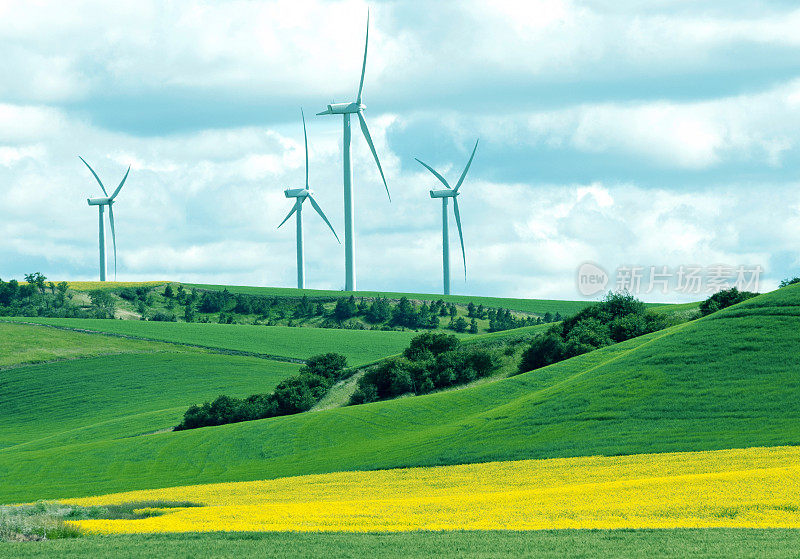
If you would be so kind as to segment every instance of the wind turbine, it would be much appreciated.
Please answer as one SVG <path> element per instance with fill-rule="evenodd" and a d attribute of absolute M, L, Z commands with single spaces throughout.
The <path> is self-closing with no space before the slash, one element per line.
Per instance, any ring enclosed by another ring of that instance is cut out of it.
<path fill-rule="evenodd" d="M 449 249 L 448 199 L 453 198 L 453 204 L 454 214 L 458 230 L 461 244 L 464 266 L 465 282 L 466 280 L 466 264 L 464 244 L 459 209 L 457 199 L 459 194 L 459 190 L 466 176 L 474 157 L 478 144 L 478 140 L 476 140 L 475 146 L 469 159 L 455 187 L 452 188 L 443 176 L 426 163 L 417 158 L 414 158 L 432 173 L 446 188 L 442 190 L 430 190 L 430 194 L 431 198 L 441 198 L 442 202 L 443 272 L 443 286 L 444 294 L 450 294 L 450 272 Z"/>
<path fill-rule="evenodd" d="M 297 284 L 298 289 L 304 289 L 305 285 L 304 280 L 304 258 L 303 241 L 302 218 L 302 205 L 307 198 L 314 209 L 326 223 L 331 230 L 338 241 L 338 236 L 329 221 L 320 207 L 312 196 L 313 192 L 309 189 L 308 174 L 308 147 L 306 127 L 303 112 L 301 108 L 301 114 L 303 122 L 305 146 L 305 153 L 306 173 L 305 188 L 286 189 L 284 192 L 286 198 L 295 198 L 295 203 L 292 209 L 277 228 L 279 228 L 295 213 L 297 214 L 296 218 Z"/>
<path fill-rule="evenodd" d="M 345 251 L 345 291 L 352 291 L 356 290 L 355 267 L 354 230 L 352 173 L 351 164 L 351 138 L 350 115 L 357 114 L 362 132 L 371 150 L 390 200 L 391 199 L 385 177 L 363 114 L 366 107 L 362 102 L 362 97 L 367 57 L 369 18 L 368 12 L 364 55 L 360 82 L 356 102 L 346 103 L 329 104 L 326 110 L 316 114 L 319 115 L 343 115 L 343 167 L 344 199 Z"/>
<path fill-rule="evenodd" d="M 82 162 L 87 166 L 98 183 L 106 196 L 101 198 L 90 198 L 86 200 L 90 206 L 98 206 L 99 212 L 99 250 L 100 272 L 100 281 L 106 281 L 106 273 L 107 263 L 105 253 L 106 249 L 104 219 L 104 207 L 108 205 L 110 224 L 114 249 L 114 274 L 116 282 L 116 275 L 117 259 L 115 233 L 113 206 L 114 201 L 120 191 L 126 180 L 130 170 L 129 166 L 122 180 L 111 196 L 109 196 L 103 184 L 96 173 L 83 158 L 79 156 Z"/>

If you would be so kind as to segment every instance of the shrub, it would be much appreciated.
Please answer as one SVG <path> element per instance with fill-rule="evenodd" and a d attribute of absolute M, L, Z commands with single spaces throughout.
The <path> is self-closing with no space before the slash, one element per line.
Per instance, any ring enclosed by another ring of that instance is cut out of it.
<path fill-rule="evenodd" d="M 347 365 L 347 361 L 345 356 L 334 352 L 323 354 L 313 356 L 307 360 L 304 366 L 300 368 L 301 373 L 307 373 L 321 376 L 329 379 L 336 380 L 341 376 Z"/>
<path fill-rule="evenodd" d="M 782 280 L 779 285 L 779 288 L 787 287 L 787 286 L 795 284 L 800 283 L 800 277 L 796 277 L 789 279 L 789 278 Z"/>
<path fill-rule="evenodd" d="M 311 409 L 327 392 L 335 381 L 342 376 L 346 363 L 346 357 L 335 353 L 312 356 L 300 370 L 299 374 L 288 378 L 279 383 L 271 394 L 253 394 L 242 400 L 222 395 L 212 402 L 190 406 L 185 413 L 182 421 L 174 430 L 181 430 L 298 413 Z"/>
<path fill-rule="evenodd" d="M 153 321 L 168 322 L 177 322 L 176 315 L 172 313 L 168 313 L 161 311 L 157 311 L 149 320 Z"/>
<path fill-rule="evenodd" d="M 534 339 L 523 353 L 518 372 L 524 372 L 532 370 L 609 345 L 662 329 L 667 326 L 667 319 L 661 315 L 648 312 L 644 303 L 638 300 L 629 293 L 609 293 L 603 301 L 589 306 L 573 316 L 551 326 L 546 333 Z M 551 318 L 546 315 L 545 321 Z"/>
<path fill-rule="evenodd" d="M 700 304 L 700 312 L 702 316 L 706 316 L 720 310 L 741 302 L 758 295 L 758 293 L 746 292 L 741 292 L 735 287 L 730 289 L 719 291 L 711 296 Z"/>
<path fill-rule="evenodd" d="M 459 341 L 455 336 L 439 333 L 423 333 L 413 338 L 403 357 L 384 360 L 367 371 L 359 380 L 357 388 L 349 403 L 353 405 L 400 396 L 407 393 L 424 394 L 434 390 L 467 383 L 490 374 L 497 368 L 497 360 L 493 352 L 483 348 L 469 347 L 459 347 Z"/>
<path fill-rule="evenodd" d="M 412 361 L 428 359 L 445 352 L 455 350 L 459 344 L 459 340 L 456 336 L 443 333 L 426 332 L 416 336 L 411 341 L 409 347 L 404 350 L 404 356 Z"/>

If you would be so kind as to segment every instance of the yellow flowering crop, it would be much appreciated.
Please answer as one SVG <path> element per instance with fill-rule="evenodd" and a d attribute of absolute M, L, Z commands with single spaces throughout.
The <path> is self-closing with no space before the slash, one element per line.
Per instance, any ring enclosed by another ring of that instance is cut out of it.
<path fill-rule="evenodd" d="M 85 531 L 99 533 L 219 531 L 367 531 L 539 529 L 578 528 L 777 527 L 800 528 L 800 447 L 770 447 L 719 451 L 515 461 L 452 466 L 311 475 L 264 481 L 211 484 L 129 492 L 67 501 L 79 505 L 118 504 L 141 501 L 193 501 L 206 507 L 165 509 L 163 515 L 134 520 L 87 520 L 75 522 Z"/>
<path fill-rule="evenodd" d="M 166 281 L 125 282 L 105 281 L 106 282 L 96 281 L 68 281 L 68 288 L 78 291 L 87 291 L 97 289 L 112 289 L 124 287 L 152 287 L 166 284 Z"/>

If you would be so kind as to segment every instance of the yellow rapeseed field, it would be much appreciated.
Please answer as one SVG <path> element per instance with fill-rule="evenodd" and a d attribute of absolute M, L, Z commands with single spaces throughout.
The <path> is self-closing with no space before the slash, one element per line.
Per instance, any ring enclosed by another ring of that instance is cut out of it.
<path fill-rule="evenodd" d="M 103 289 L 103 290 L 127 287 L 152 287 L 166 284 L 166 281 L 125 282 L 120 282 L 108 281 L 104 282 L 96 281 L 71 281 L 67 282 L 70 289 L 77 291 L 88 291 L 98 289 Z"/>
<path fill-rule="evenodd" d="M 118 504 L 149 500 L 192 501 L 206 507 L 165 509 L 163 515 L 134 520 L 83 520 L 75 523 L 87 532 L 100 533 L 183 532 L 192 531 L 322 531 L 519 530 L 574 528 L 784 527 L 800 529 L 800 447 L 770 447 L 719 451 L 515 461 L 452 466 L 309 475 L 264 481 L 211 484 L 129 492 L 67 501 L 79 505 Z"/>

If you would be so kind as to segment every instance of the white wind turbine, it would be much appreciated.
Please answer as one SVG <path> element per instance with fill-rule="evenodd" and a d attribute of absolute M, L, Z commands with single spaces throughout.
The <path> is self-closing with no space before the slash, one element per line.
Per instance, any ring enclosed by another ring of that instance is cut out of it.
<path fill-rule="evenodd" d="M 301 108 L 301 114 L 303 122 L 305 146 L 305 162 L 306 166 L 305 181 L 305 188 L 286 189 L 284 193 L 287 198 L 295 198 L 295 203 L 292 209 L 277 228 L 280 228 L 295 212 L 297 215 L 296 219 L 297 285 L 298 289 L 304 289 L 305 285 L 304 280 L 304 256 L 303 241 L 302 218 L 302 205 L 307 198 L 314 209 L 326 223 L 333 233 L 339 243 L 338 236 L 329 221 L 320 207 L 312 196 L 313 192 L 309 189 L 308 174 L 309 165 L 308 162 L 308 145 L 306 127 L 303 112 Z"/>
<path fill-rule="evenodd" d="M 362 132 L 371 150 L 390 200 L 388 186 L 363 114 L 366 107 L 362 103 L 362 97 L 367 57 L 369 18 L 368 12 L 364 55 L 360 82 L 356 102 L 346 103 L 329 104 L 326 110 L 316 114 L 321 115 L 341 114 L 343 118 L 343 167 L 344 201 L 345 249 L 345 291 L 352 291 L 356 290 L 355 267 L 354 238 L 353 193 L 351 159 L 351 135 L 350 118 L 351 114 L 357 114 Z"/>
<path fill-rule="evenodd" d="M 443 290 L 444 294 L 450 294 L 450 271 L 449 248 L 448 203 L 448 199 L 453 198 L 453 208 L 461 244 L 464 267 L 465 280 L 466 282 L 466 264 L 464 244 L 459 210 L 457 198 L 459 194 L 459 190 L 466 176 L 474 157 L 478 144 L 478 140 L 476 140 L 475 146 L 469 159 L 455 187 L 451 188 L 449 184 L 440 173 L 436 171 L 429 165 L 417 158 L 415 158 L 418 162 L 428 169 L 446 188 L 442 190 L 430 190 L 430 194 L 431 198 L 442 198 L 442 223 L 443 267 Z"/>
<path fill-rule="evenodd" d="M 108 206 L 111 231 L 114 250 L 114 275 L 116 280 L 117 257 L 113 208 L 113 204 L 115 199 L 119 193 L 126 180 L 130 170 L 129 166 L 122 180 L 111 196 L 109 196 L 103 184 L 96 173 L 83 158 L 79 156 L 82 162 L 87 166 L 98 183 L 106 196 L 101 198 L 90 198 L 86 200 L 90 206 L 98 206 L 99 212 L 99 250 L 100 272 L 100 281 L 106 281 L 107 264 L 106 255 L 105 229 L 104 216 L 104 207 Z"/>

